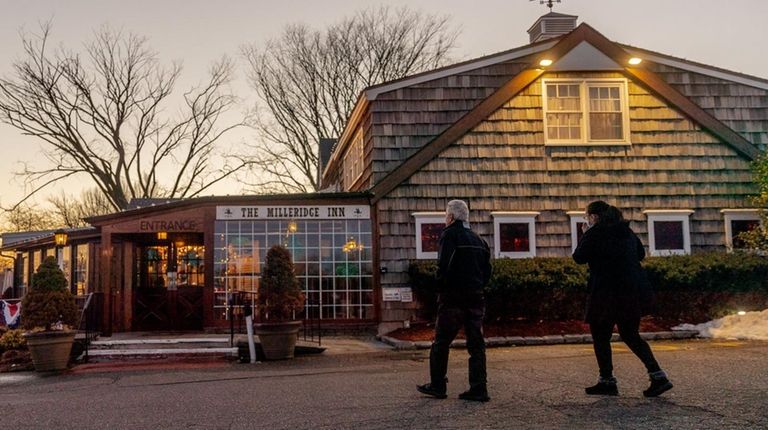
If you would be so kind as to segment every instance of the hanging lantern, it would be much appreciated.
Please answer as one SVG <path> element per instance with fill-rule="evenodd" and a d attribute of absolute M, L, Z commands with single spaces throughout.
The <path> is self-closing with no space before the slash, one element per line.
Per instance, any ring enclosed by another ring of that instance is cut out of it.
<path fill-rule="evenodd" d="M 64 246 L 67 244 L 68 236 L 67 232 L 62 229 L 58 229 L 60 230 L 55 231 L 54 236 L 55 245 L 58 246 Z"/>

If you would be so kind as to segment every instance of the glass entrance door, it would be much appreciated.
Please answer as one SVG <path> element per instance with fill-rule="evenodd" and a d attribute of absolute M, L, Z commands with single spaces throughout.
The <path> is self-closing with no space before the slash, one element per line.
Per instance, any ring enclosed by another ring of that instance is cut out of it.
<path fill-rule="evenodd" d="M 135 270 L 134 316 L 132 325 L 134 330 L 202 330 L 203 324 L 204 246 L 171 241 L 165 244 L 156 244 L 137 247 Z"/>

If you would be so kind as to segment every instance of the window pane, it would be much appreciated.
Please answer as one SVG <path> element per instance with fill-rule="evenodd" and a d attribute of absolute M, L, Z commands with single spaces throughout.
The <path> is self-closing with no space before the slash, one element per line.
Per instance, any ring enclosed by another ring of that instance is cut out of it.
<path fill-rule="evenodd" d="M 529 235 L 529 223 L 502 223 L 499 225 L 500 237 L 500 252 L 530 252 Z"/>
<path fill-rule="evenodd" d="M 621 114 L 591 113 L 590 116 L 590 139 L 597 140 L 620 140 L 623 136 L 623 131 Z"/>
<path fill-rule="evenodd" d="M 420 234 L 422 247 L 422 252 L 438 252 L 438 243 L 440 235 L 445 225 L 437 223 L 426 223 L 421 225 L 421 230 Z"/>
<path fill-rule="evenodd" d="M 655 239 L 655 246 L 656 250 L 680 250 L 684 249 L 683 227 L 683 221 L 655 221 L 653 224 Z"/>
<path fill-rule="evenodd" d="M 759 226 L 759 220 L 732 220 L 731 223 L 732 238 L 732 242 L 733 248 L 738 249 L 742 249 L 746 248 L 746 243 L 745 245 L 744 240 L 739 237 L 739 234 L 751 231 Z"/>

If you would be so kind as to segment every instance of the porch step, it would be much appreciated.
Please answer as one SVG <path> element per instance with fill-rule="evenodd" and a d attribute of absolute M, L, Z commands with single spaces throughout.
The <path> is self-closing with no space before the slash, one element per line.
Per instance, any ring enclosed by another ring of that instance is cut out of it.
<path fill-rule="evenodd" d="M 181 337 L 179 338 L 154 338 L 111 340 L 96 340 L 91 343 L 90 349 L 94 351 L 105 350 L 171 350 L 175 349 L 190 350 L 219 349 L 226 348 L 230 348 L 230 342 L 228 337 L 204 338 L 206 337 L 197 338 Z"/>
<path fill-rule="evenodd" d="M 88 350 L 89 362 L 122 361 L 135 359 L 139 360 L 169 358 L 221 358 L 236 359 L 238 355 L 238 347 L 215 347 L 193 348 L 176 348 L 140 348 L 118 349 L 100 349 Z"/>

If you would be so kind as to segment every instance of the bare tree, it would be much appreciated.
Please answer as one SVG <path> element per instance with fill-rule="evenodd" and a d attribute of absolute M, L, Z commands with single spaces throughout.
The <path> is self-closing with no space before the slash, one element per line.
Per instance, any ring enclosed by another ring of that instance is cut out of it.
<path fill-rule="evenodd" d="M 60 224 L 71 228 L 88 226 L 83 219 L 87 217 L 101 215 L 113 212 L 113 208 L 108 198 L 96 188 L 93 188 L 82 192 L 78 198 L 64 194 L 59 196 L 49 197 L 48 202 L 54 207 L 54 215 Z"/>
<path fill-rule="evenodd" d="M 17 206 L 14 210 L 4 212 L 2 232 L 19 232 L 34 231 L 49 230 L 61 227 L 61 225 L 49 211 L 40 209 L 39 207 L 22 204 Z"/>
<path fill-rule="evenodd" d="M 167 114 L 174 87 L 181 71 L 180 64 L 162 66 L 144 38 L 105 27 L 95 32 L 83 55 L 62 48 L 50 50 L 50 23 L 41 25 L 41 35 L 22 34 L 24 56 L 14 63 L 14 76 L 0 78 L 0 120 L 42 141 L 47 165 L 26 165 L 20 175 L 24 176 L 28 192 L 18 205 L 45 187 L 73 175 L 87 175 L 115 210 L 123 209 L 133 197 L 193 197 L 245 166 L 243 158 L 217 157 L 216 146 L 222 135 L 239 124 L 227 125 L 219 128 L 220 116 L 235 104 L 235 98 L 227 92 L 233 66 L 230 60 L 222 59 L 210 68 L 210 77 L 204 84 L 183 94 L 183 107 L 173 119 Z M 220 159 L 222 166 L 211 166 Z"/>
<path fill-rule="evenodd" d="M 268 115 L 254 124 L 264 141 L 257 147 L 253 167 L 268 175 L 256 185 L 263 189 L 291 192 L 317 190 L 317 143 L 321 137 L 339 137 L 361 91 L 369 86 L 440 66 L 449 60 L 448 54 L 454 46 L 458 32 L 449 25 L 448 18 L 423 14 L 404 8 L 394 11 L 384 6 L 359 12 L 322 31 L 312 29 L 305 25 L 289 25 L 280 37 L 267 43 L 263 48 L 255 45 L 246 46 L 242 49 L 250 65 L 249 79 Z"/>

